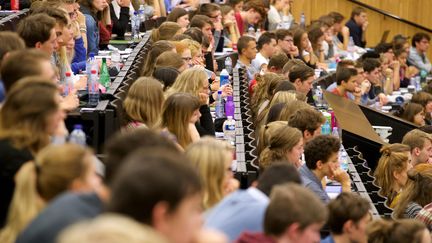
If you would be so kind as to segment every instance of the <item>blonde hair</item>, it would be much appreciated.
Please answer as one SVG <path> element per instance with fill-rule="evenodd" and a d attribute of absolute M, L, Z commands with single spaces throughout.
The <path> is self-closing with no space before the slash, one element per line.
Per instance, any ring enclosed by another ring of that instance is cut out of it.
<path fill-rule="evenodd" d="M 233 148 L 227 143 L 211 137 L 206 137 L 195 143 L 191 144 L 185 152 L 193 166 L 197 169 L 204 187 L 203 204 L 205 209 L 209 209 L 223 199 L 224 195 L 224 180 L 226 172 L 225 163 L 228 159 L 232 159 Z"/>
<path fill-rule="evenodd" d="M 264 139 L 267 143 L 267 145 L 262 151 L 259 158 L 260 169 L 264 170 L 272 164 L 277 161 L 283 160 L 287 160 L 286 153 L 290 151 L 301 141 L 302 137 L 302 133 L 298 129 L 287 126 L 283 126 L 276 129 L 272 130 L 268 132 L 264 131 L 266 134 Z M 290 163 L 294 163 L 296 161 L 287 161 Z M 265 129 L 270 126 L 267 125 Z"/>
<path fill-rule="evenodd" d="M 409 158 L 408 154 L 410 151 L 410 146 L 398 143 L 393 144 L 385 145 L 379 150 L 382 154 L 374 173 L 375 182 L 380 188 L 379 193 L 386 198 L 389 206 L 393 200 L 398 192 L 393 191 L 393 186 L 395 182 L 393 174 L 395 172 L 400 172 L 407 168 Z"/>
<path fill-rule="evenodd" d="M 146 77 L 141 77 L 134 82 L 129 89 L 129 90 L 123 104 L 126 113 L 130 121 L 137 121 L 143 123 L 150 128 L 154 128 L 160 118 L 162 112 L 162 108 L 164 100 L 164 96 L 161 83 L 154 78 Z"/>
<path fill-rule="evenodd" d="M 179 42 L 186 44 L 190 50 L 191 52 L 191 56 L 194 57 L 198 54 L 202 52 L 202 48 L 201 44 L 194 40 L 189 39 L 185 39 Z"/>
<path fill-rule="evenodd" d="M 25 163 L 16 175 L 16 185 L 13 197 L 8 214 L 7 223 L 5 227 L 0 233 L 0 242 L 5 243 L 14 242 L 17 236 L 37 214 L 41 211 L 45 204 L 61 193 L 68 190 L 75 179 L 84 179 L 92 161 L 85 158 L 93 153 L 84 147 L 74 144 L 66 144 L 64 145 L 51 145 L 41 150 L 34 161 Z"/>
<path fill-rule="evenodd" d="M 173 37 L 182 29 L 180 25 L 175 22 L 165 21 L 167 22 L 163 22 L 159 27 L 160 28 L 154 29 L 152 31 L 151 38 L 153 42 L 155 42 L 161 40 L 169 40 Z"/>
<path fill-rule="evenodd" d="M 313 109 L 310 105 L 305 102 L 301 100 L 296 100 L 286 103 L 287 104 L 282 110 L 279 116 L 279 119 L 288 121 L 291 116 L 297 111 L 301 109 L 310 108 L 308 109 Z"/>
<path fill-rule="evenodd" d="M 151 227 L 147 226 L 127 217 L 115 214 L 104 214 L 90 221 L 81 222 L 68 228 L 59 235 L 58 243 L 77 243 L 75 242 L 85 243 L 103 242 L 104 243 L 121 243 L 125 242 L 132 243 L 152 243 L 156 242 L 161 243 L 167 243 L 168 241 Z"/>
<path fill-rule="evenodd" d="M 257 143 L 257 154 L 260 155 L 264 148 L 268 146 L 268 139 L 269 135 L 267 134 L 274 134 L 276 130 L 282 127 L 284 127 L 288 125 L 288 122 L 286 121 L 275 121 L 263 126 L 259 130 L 259 137 Z"/>
<path fill-rule="evenodd" d="M 183 72 L 179 75 L 174 83 L 166 92 L 168 96 L 172 94 L 180 92 L 189 93 L 197 97 L 199 97 L 199 93 L 201 89 L 202 90 L 204 83 L 207 79 L 208 78 L 206 73 L 202 68 L 194 67 L 195 68 L 188 69 Z"/>
<path fill-rule="evenodd" d="M 194 111 L 200 108 L 200 102 L 198 98 L 190 94 L 186 93 L 177 93 L 168 97 L 164 103 L 162 115 L 160 123 L 162 128 L 167 128 L 168 131 L 172 133 L 177 137 L 177 141 L 179 145 L 185 148 L 193 141 L 189 133 L 189 123 Z"/>

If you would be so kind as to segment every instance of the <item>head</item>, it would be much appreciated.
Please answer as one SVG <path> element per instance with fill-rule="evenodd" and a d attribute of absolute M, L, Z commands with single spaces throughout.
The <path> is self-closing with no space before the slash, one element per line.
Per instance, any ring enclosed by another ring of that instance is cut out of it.
<path fill-rule="evenodd" d="M 428 50 L 430 42 L 430 37 L 428 34 L 420 32 L 421 33 L 416 33 L 412 38 L 411 43 L 412 47 L 414 47 L 419 51 L 424 53 L 425 52 Z"/>
<path fill-rule="evenodd" d="M 192 62 L 195 63 L 201 63 L 204 65 L 205 60 L 204 59 L 203 55 L 202 48 L 201 44 L 193 40 L 187 39 L 186 40 L 182 40 L 181 42 L 187 45 L 190 51 L 191 56 L 192 58 Z"/>
<path fill-rule="evenodd" d="M 128 117 L 130 121 L 136 121 L 144 123 L 147 127 L 152 128 L 156 125 L 160 117 L 162 111 L 162 107 L 164 100 L 164 96 L 162 88 L 161 83 L 154 79 L 149 77 L 141 77 L 134 82 L 130 87 L 126 96 L 125 100 L 123 102 L 123 106 Z"/>
<path fill-rule="evenodd" d="M 308 37 L 311 43 L 313 49 L 316 51 L 322 48 L 322 43 L 324 40 L 324 33 L 320 27 L 313 27 L 315 28 L 311 28 L 308 32 Z"/>
<path fill-rule="evenodd" d="M 176 52 L 181 56 L 183 60 L 187 63 L 188 67 L 192 67 L 193 66 L 191 50 L 189 49 L 189 45 L 185 42 L 180 41 L 176 41 L 174 42 L 173 42 L 176 48 Z"/>
<path fill-rule="evenodd" d="M 190 27 L 195 27 L 199 28 L 202 32 L 207 38 L 211 38 L 212 37 L 212 33 L 213 23 L 211 19 L 208 16 L 199 14 L 197 15 L 195 15 L 191 20 Z"/>
<path fill-rule="evenodd" d="M 342 192 L 337 198 L 331 201 L 328 205 L 329 216 L 328 223 L 331 233 L 338 236 L 345 236 L 352 242 L 367 242 L 366 228 L 368 224 L 372 219 L 370 212 L 370 202 L 355 193 Z"/>
<path fill-rule="evenodd" d="M 327 15 L 330 16 L 333 20 L 334 21 L 333 28 L 334 32 L 337 33 L 341 32 L 343 25 L 343 20 L 346 18 L 343 15 L 337 12 L 331 12 Z"/>
<path fill-rule="evenodd" d="M 188 131 L 188 127 L 190 123 L 195 123 L 200 116 L 199 109 L 201 105 L 199 99 L 195 96 L 191 94 L 187 93 L 176 93 L 169 96 L 164 103 L 161 121 L 161 127 L 165 128 L 176 136 L 178 144 L 184 148 L 186 148 L 192 141 L 192 140 Z M 195 118 L 195 121 L 191 120 Z"/>
<path fill-rule="evenodd" d="M 236 13 L 237 13 L 241 12 L 243 8 L 244 2 L 243 0 L 232 0 L 228 1 L 230 6 L 233 8 Z"/>
<path fill-rule="evenodd" d="M 298 111 L 298 110 L 303 109 L 309 109 L 312 107 L 303 100 L 300 100 L 298 99 L 291 102 L 287 103 L 285 107 L 281 110 L 279 118 L 280 120 L 289 121 L 290 117 Z M 297 94 L 298 96 L 298 91 Z"/>
<path fill-rule="evenodd" d="M 180 92 L 189 93 L 198 98 L 200 93 L 208 94 L 209 90 L 208 89 L 209 85 L 208 78 L 206 73 L 203 69 L 195 67 L 188 69 L 179 75 L 174 83 L 171 88 L 167 90 L 167 95 L 171 95 Z"/>
<path fill-rule="evenodd" d="M 337 72 L 336 73 L 336 82 L 338 86 L 343 88 L 346 91 L 351 92 L 355 92 L 355 90 L 358 86 L 358 80 L 356 79 L 360 78 L 358 75 L 357 70 L 354 68 L 338 68 Z"/>
<path fill-rule="evenodd" d="M 61 97 L 59 93 L 58 88 L 55 84 L 48 80 L 37 77 L 29 77 L 20 80 L 8 91 L 7 96 L 0 113 L 0 137 L 10 139 L 15 147 L 21 149 L 28 149 L 35 153 L 39 151 L 50 143 L 50 136 L 54 134 L 58 127 L 63 121 L 65 117 L 65 113 L 60 107 Z"/>
<path fill-rule="evenodd" d="M 294 165 L 298 165 L 298 162 L 303 152 L 303 139 L 301 133 L 298 129 L 287 126 L 282 126 L 282 127 L 269 131 L 264 131 L 267 145 L 262 151 L 260 155 L 260 165 L 261 171 L 268 167 L 273 163 L 280 160 L 285 160 Z M 271 123 L 265 126 L 269 128 Z"/>
<path fill-rule="evenodd" d="M 1 32 L 0 33 L 0 43 L 3 43 L 2 44 L 0 48 L 0 68 L 3 61 L 10 53 L 10 52 L 18 50 L 22 50 L 26 48 L 26 46 L 23 40 L 16 32 L 7 31 L 3 31 Z"/>
<path fill-rule="evenodd" d="M 190 242 L 201 228 L 202 222 L 201 194 L 202 186 L 198 175 L 182 154 L 171 150 L 161 149 L 155 149 L 151 150 L 139 150 L 132 154 L 118 173 L 113 183 L 111 199 L 107 206 L 107 211 L 127 216 L 141 223 L 152 226 L 155 230 L 164 236 L 170 241 L 185 243 Z"/>
<path fill-rule="evenodd" d="M 222 19 L 222 15 L 221 8 L 218 4 L 212 3 L 204 3 L 199 6 L 197 14 L 204 15 L 210 18 L 210 20 L 214 23 L 221 23 Z"/>
<path fill-rule="evenodd" d="M 375 58 L 367 58 L 363 60 L 363 67 L 367 80 L 368 80 L 373 84 L 379 83 L 378 82 L 380 78 L 380 72 L 379 67 L 380 69 L 381 64 L 379 60 Z"/>
<path fill-rule="evenodd" d="M 151 38 L 153 42 L 156 42 L 162 40 L 171 40 L 176 34 L 180 34 L 183 33 L 182 27 L 178 24 L 179 23 L 174 22 L 167 21 L 162 23 L 159 27 L 159 28 L 152 30 Z"/>
<path fill-rule="evenodd" d="M 290 164 L 285 161 L 278 161 L 271 165 L 263 172 L 260 175 L 257 182 L 256 188 L 265 194 L 265 195 L 270 196 L 272 190 L 275 186 L 282 185 L 288 183 L 292 183 L 301 184 L 301 178 L 298 172 L 296 167 Z"/>
<path fill-rule="evenodd" d="M 274 53 L 275 55 L 276 49 L 276 44 L 277 46 L 276 39 L 276 35 L 272 32 L 264 32 L 259 38 L 257 44 L 257 49 L 267 57 L 272 57 Z"/>
<path fill-rule="evenodd" d="M 270 134 L 275 134 L 276 130 L 281 128 L 287 126 L 287 122 L 285 121 L 276 120 L 263 125 L 259 131 L 259 137 L 257 145 L 257 154 L 260 155 L 264 148 L 268 147 L 269 145 L 269 138 Z M 261 171 L 265 170 L 268 166 L 261 166 Z M 283 104 L 284 103 L 280 103 L 276 105 Z"/>
<path fill-rule="evenodd" d="M 163 84 L 163 91 L 165 91 L 172 86 L 175 81 L 180 73 L 179 72 L 177 69 L 170 67 L 162 67 L 160 68 L 156 68 L 153 74 L 153 77 Z"/>
<path fill-rule="evenodd" d="M 320 230 L 327 218 L 327 210 L 322 202 L 310 191 L 302 186 L 290 183 L 282 185 L 276 186 L 272 191 L 269 204 L 264 217 L 264 230 L 265 234 L 274 237 L 282 242 L 300 242 L 309 243 L 318 242 L 320 239 Z"/>
<path fill-rule="evenodd" d="M 231 167 L 233 156 L 233 149 L 231 145 L 225 142 L 210 137 L 206 137 L 190 145 L 185 152 L 186 157 L 187 157 L 192 165 L 197 171 L 200 176 L 204 188 L 203 203 L 204 208 L 207 209 L 211 208 L 223 199 L 225 195 L 225 191 L 228 187 L 230 182 L 233 178 L 233 173 Z"/>
<path fill-rule="evenodd" d="M 158 41 L 153 44 L 148 53 L 147 56 L 141 76 L 151 76 L 154 69 L 154 66 L 157 58 L 163 53 L 169 51 L 176 51 L 175 47 L 171 42 L 167 41 Z"/>
<path fill-rule="evenodd" d="M 321 176 L 333 177 L 334 173 L 339 167 L 338 154 L 340 147 L 340 143 L 339 139 L 333 136 L 327 135 L 319 135 L 308 142 L 305 146 L 304 154 L 306 163 L 306 165 L 310 170 L 319 172 Z"/>
<path fill-rule="evenodd" d="M 252 37 L 244 35 L 245 36 L 240 37 L 237 43 L 238 52 L 241 58 L 241 55 L 249 60 L 253 60 L 256 56 L 257 52 L 257 45 L 256 40 Z"/>
<path fill-rule="evenodd" d="M 235 12 L 233 8 L 229 5 L 221 5 L 222 18 L 222 22 L 225 26 L 231 23 L 235 23 Z"/>
<path fill-rule="evenodd" d="M 388 220 L 381 219 L 371 222 L 367 229 L 368 241 L 370 243 L 380 243 L 384 242 L 401 243 L 407 242 L 430 243 L 431 241 L 429 232 L 424 224 L 414 219 Z"/>
<path fill-rule="evenodd" d="M 353 19 L 356 23 L 357 25 L 362 26 L 367 20 L 367 15 L 365 9 L 360 7 L 356 7 L 352 10 L 351 15 L 351 19 Z"/>
<path fill-rule="evenodd" d="M 418 204 L 423 207 L 429 204 L 432 200 L 432 165 L 423 163 L 416 166 L 408 171 L 408 179 L 405 188 L 401 193 L 398 203 L 395 208 L 394 215 L 398 218 L 404 218 L 404 213 L 409 203 L 413 202 Z"/>
<path fill-rule="evenodd" d="M 379 43 L 375 48 L 375 53 L 376 51 L 379 55 L 380 54 L 384 55 L 387 60 L 392 61 L 393 61 L 395 56 L 393 51 L 393 47 L 392 43 Z"/>
<path fill-rule="evenodd" d="M 422 105 L 415 103 L 410 102 L 410 103 L 405 104 L 400 115 L 400 117 L 407 121 L 415 124 L 419 126 L 424 126 L 425 124 L 425 115 L 424 108 Z"/>
<path fill-rule="evenodd" d="M 189 25 L 190 21 L 189 20 L 189 16 L 188 11 L 183 8 L 177 7 L 173 9 L 167 17 L 167 21 L 174 22 L 176 22 L 182 28 L 187 29 Z"/>
<path fill-rule="evenodd" d="M 108 7 L 108 4 L 106 0 L 78 0 L 77 2 L 82 6 L 89 8 L 93 13 L 101 12 L 102 11 L 107 7 Z"/>
<path fill-rule="evenodd" d="M 192 39 L 193 40 L 197 42 L 201 45 L 203 43 L 204 35 L 200 28 L 196 27 L 190 27 L 183 33 L 186 35 L 190 36 Z"/>
<path fill-rule="evenodd" d="M 298 28 L 294 33 L 293 37 L 294 45 L 298 48 L 300 55 L 302 52 L 302 51 L 308 48 L 310 41 L 308 37 L 308 33 L 304 30 L 300 28 Z"/>
<path fill-rule="evenodd" d="M 297 111 L 289 118 L 288 123 L 289 126 L 299 129 L 302 133 L 304 142 L 306 144 L 312 139 L 321 134 L 321 125 L 325 123 L 325 119 L 321 112 L 318 111 L 311 108 L 305 108 Z"/>
<path fill-rule="evenodd" d="M 280 53 L 274 53 L 276 54 L 272 55 L 267 66 L 267 70 L 270 72 L 276 73 L 278 74 L 282 74 L 283 68 L 284 66 L 289 60 L 286 54 L 284 53 L 278 52 Z"/>
<path fill-rule="evenodd" d="M 404 144 L 394 143 L 396 144 L 384 145 L 380 151 L 382 154 L 381 158 L 379 159 L 377 167 L 374 172 L 375 182 L 380 188 L 381 186 L 380 193 L 382 196 L 387 197 L 389 202 L 393 200 L 397 192 L 402 188 L 404 188 L 408 179 L 407 175 L 407 171 L 411 168 L 411 160 L 410 147 Z"/>
<path fill-rule="evenodd" d="M 56 20 L 53 18 L 45 14 L 36 14 L 28 17 L 22 20 L 18 26 L 17 31 L 19 35 L 24 41 L 28 48 L 37 48 L 51 56 L 58 48 L 57 37 L 55 28 L 56 24 Z"/>
<path fill-rule="evenodd" d="M 432 157 L 432 137 L 427 133 L 417 129 L 414 129 L 403 136 L 402 144 L 408 145 L 410 149 L 411 153 L 412 165 L 415 166 L 422 163 L 428 163 L 429 158 Z"/>
<path fill-rule="evenodd" d="M 297 65 L 293 67 L 289 73 L 289 78 L 296 88 L 297 91 L 302 93 L 306 95 L 311 90 L 313 81 L 315 78 L 315 73 L 313 69 L 305 65 Z"/>
<path fill-rule="evenodd" d="M 298 59 L 290 59 L 283 67 L 283 68 L 282 72 L 284 76 L 288 78 L 289 77 L 289 73 L 292 68 L 297 65 L 307 65 L 304 62 Z"/>
<path fill-rule="evenodd" d="M 177 69 L 180 73 L 187 69 L 188 65 L 186 61 L 184 60 L 180 54 L 170 51 L 166 51 L 158 56 L 154 65 L 154 69 L 165 67 L 171 67 Z"/>
<path fill-rule="evenodd" d="M 292 48 L 294 47 L 293 36 L 292 32 L 286 29 L 279 29 L 275 32 L 277 39 L 277 44 L 279 48 L 280 49 L 285 53 L 287 54 L 291 52 Z"/>
<path fill-rule="evenodd" d="M 243 7 L 243 11 L 245 18 L 245 22 L 250 25 L 255 25 L 265 18 L 267 14 L 265 8 L 264 3 L 263 5 L 262 1 L 256 0 L 252 0 L 246 2 Z"/>

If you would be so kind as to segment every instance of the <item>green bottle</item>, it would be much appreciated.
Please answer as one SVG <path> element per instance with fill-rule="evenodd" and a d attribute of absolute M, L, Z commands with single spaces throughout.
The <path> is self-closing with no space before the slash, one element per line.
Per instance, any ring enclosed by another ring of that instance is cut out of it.
<path fill-rule="evenodd" d="M 99 83 L 105 87 L 106 89 L 107 92 L 109 88 L 111 83 L 110 77 L 108 69 L 106 62 L 106 58 L 102 58 L 102 63 L 100 71 Z"/>

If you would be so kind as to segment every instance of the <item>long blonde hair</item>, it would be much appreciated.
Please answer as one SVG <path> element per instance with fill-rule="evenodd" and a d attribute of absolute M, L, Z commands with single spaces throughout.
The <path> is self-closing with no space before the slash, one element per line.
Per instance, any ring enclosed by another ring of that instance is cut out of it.
<path fill-rule="evenodd" d="M 126 114 L 130 121 L 137 121 L 143 123 L 150 128 L 154 128 L 160 118 L 162 112 L 162 108 L 164 100 L 164 96 L 161 84 L 160 82 L 153 78 L 147 77 L 141 77 L 134 82 L 129 89 L 129 90 L 123 104 Z"/>
<path fill-rule="evenodd" d="M 199 97 L 199 93 L 201 89 L 202 90 L 204 83 L 207 79 L 207 75 L 203 69 L 196 67 L 186 70 L 179 75 L 174 83 L 166 92 L 167 96 L 171 95 L 172 94 L 180 92 L 189 93 L 197 97 Z"/>
<path fill-rule="evenodd" d="M 153 42 L 155 42 L 161 40 L 170 40 L 182 29 L 180 25 L 175 22 L 166 21 L 159 26 L 159 28 L 152 30 L 151 38 Z"/>
<path fill-rule="evenodd" d="M 232 159 L 233 148 L 227 143 L 211 137 L 206 137 L 189 146 L 185 152 L 189 160 L 199 173 L 204 187 L 203 204 L 205 209 L 211 208 L 221 200 L 224 196 L 224 181 L 226 172 L 225 163 L 228 159 Z"/>
<path fill-rule="evenodd" d="M 8 215 L 6 227 L 0 233 L 0 242 L 5 243 L 10 243 L 15 242 L 16 237 L 39 212 L 44 208 L 45 204 L 58 195 L 70 188 L 74 180 L 79 179 L 84 180 L 90 165 L 91 161 L 85 158 L 93 153 L 84 147 L 74 144 L 67 144 L 63 145 L 52 145 L 41 150 L 34 161 L 28 162 L 22 166 L 16 176 L 16 184 Z"/>
<path fill-rule="evenodd" d="M 198 110 L 200 107 L 200 102 L 198 98 L 190 94 L 186 93 L 177 93 L 172 95 L 167 98 L 164 104 L 163 109 L 160 125 L 163 128 L 167 128 L 168 131 L 172 133 L 177 137 L 177 141 L 179 145 L 185 148 L 193 141 L 189 133 L 189 126 L 190 120 L 195 110 Z"/>
<path fill-rule="evenodd" d="M 395 182 L 393 174 L 395 172 L 400 172 L 407 168 L 409 158 L 408 154 L 410 151 L 410 146 L 398 143 L 383 146 L 380 151 L 382 155 L 374 172 L 375 182 L 380 188 L 379 193 L 383 196 L 387 198 L 389 206 L 398 192 L 393 191 L 393 186 Z"/>

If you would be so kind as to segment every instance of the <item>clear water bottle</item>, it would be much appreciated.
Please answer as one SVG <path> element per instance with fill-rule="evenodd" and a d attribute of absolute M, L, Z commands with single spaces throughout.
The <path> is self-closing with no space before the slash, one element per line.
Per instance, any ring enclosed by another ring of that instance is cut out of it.
<path fill-rule="evenodd" d="M 235 106 L 233 100 L 233 96 L 228 96 L 227 98 L 227 102 L 225 104 L 225 112 L 227 117 L 230 117 L 228 116 L 234 117 Z"/>
<path fill-rule="evenodd" d="M 354 41 L 352 36 L 350 36 L 348 44 L 347 51 L 350 53 L 354 53 L 356 48 L 355 45 Z"/>
<path fill-rule="evenodd" d="M 138 11 L 135 11 L 133 15 L 132 17 L 131 15 L 131 27 L 133 40 L 137 40 L 139 39 L 140 27 L 140 19 Z"/>
<path fill-rule="evenodd" d="M 118 72 L 120 71 L 121 55 L 118 49 L 116 49 L 112 51 L 111 56 L 111 66 L 115 68 Z"/>
<path fill-rule="evenodd" d="M 332 133 L 332 136 L 334 136 L 339 139 L 340 137 L 339 138 L 339 133 L 338 129 L 340 128 L 337 127 L 333 127 L 332 131 L 331 135 Z"/>
<path fill-rule="evenodd" d="M 92 107 L 96 107 L 98 105 L 99 101 L 99 85 L 97 71 L 93 69 L 94 70 L 91 70 L 90 78 L 88 80 L 88 97 L 89 95 L 88 105 Z"/>
<path fill-rule="evenodd" d="M 321 108 L 323 105 L 323 93 L 321 87 L 322 86 L 317 86 L 317 90 L 316 88 L 315 93 L 314 100 L 315 98 L 315 105 L 318 107 L 316 108 Z"/>
<path fill-rule="evenodd" d="M 304 13 L 302 11 L 300 18 L 300 27 L 304 29 L 305 29 L 306 25 L 306 17 Z"/>
<path fill-rule="evenodd" d="M 228 71 L 225 69 L 223 69 L 220 74 L 220 86 L 221 86 L 225 85 L 230 84 L 229 75 Z"/>
<path fill-rule="evenodd" d="M 230 75 L 232 72 L 232 59 L 228 56 L 225 60 L 225 68 Z"/>
<path fill-rule="evenodd" d="M 323 125 L 322 124 L 321 133 L 323 135 L 330 135 L 331 133 L 331 128 L 330 124 L 328 120 L 327 119 Z"/>
<path fill-rule="evenodd" d="M 235 144 L 235 121 L 232 116 L 227 116 L 227 120 L 223 123 L 223 128 L 224 138 L 230 142 L 231 144 Z"/>
<path fill-rule="evenodd" d="M 248 35 L 254 38 L 256 38 L 255 30 L 253 26 L 250 26 L 248 29 Z"/>
<path fill-rule="evenodd" d="M 80 124 L 76 124 L 75 126 L 74 124 L 74 129 L 70 135 L 69 138 L 69 142 L 77 144 L 84 146 L 86 146 L 86 135 L 82 129 L 82 125 Z"/>
<path fill-rule="evenodd" d="M 89 79 L 90 77 L 90 73 L 93 68 L 94 68 L 96 62 L 95 60 L 95 56 L 94 58 L 95 54 L 92 52 L 88 54 L 90 55 L 89 56 L 86 62 L 86 73 Z"/>
<path fill-rule="evenodd" d="M 139 13 L 140 21 L 141 23 L 145 21 L 146 19 L 145 13 L 144 10 L 145 12 L 145 7 L 142 3 L 139 8 Z"/>
<path fill-rule="evenodd" d="M 422 90 L 421 83 L 421 78 L 422 77 L 418 76 L 416 77 L 415 78 L 415 85 L 416 91 L 420 91 Z"/>
<path fill-rule="evenodd" d="M 257 42 L 260 37 L 262 33 L 261 32 L 260 28 L 258 28 L 255 35 L 256 40 Z"/>
<path fill-rule="evenodd" d="M 339 153 L 339 160 L 341 169 L 345 171 L 348 171 L 348 157 L 347 153 L 344 150 Z"/>
<path fill-rule="evenodd" d="M 64 88 L 63 92 L 64 96 L 66 96 L 70 94 L 73 90 L 73 80 L 72 73 L 70 71 L 65 73 Z"/>
<path fill-rule="evenodd" d="M 218 92 L 217 98 L 215 102 L 215 112 L 216 118 L 223 118 L 225 117 L 224 106 L 222 95 L 222 91 L 220 89 Z"/>

